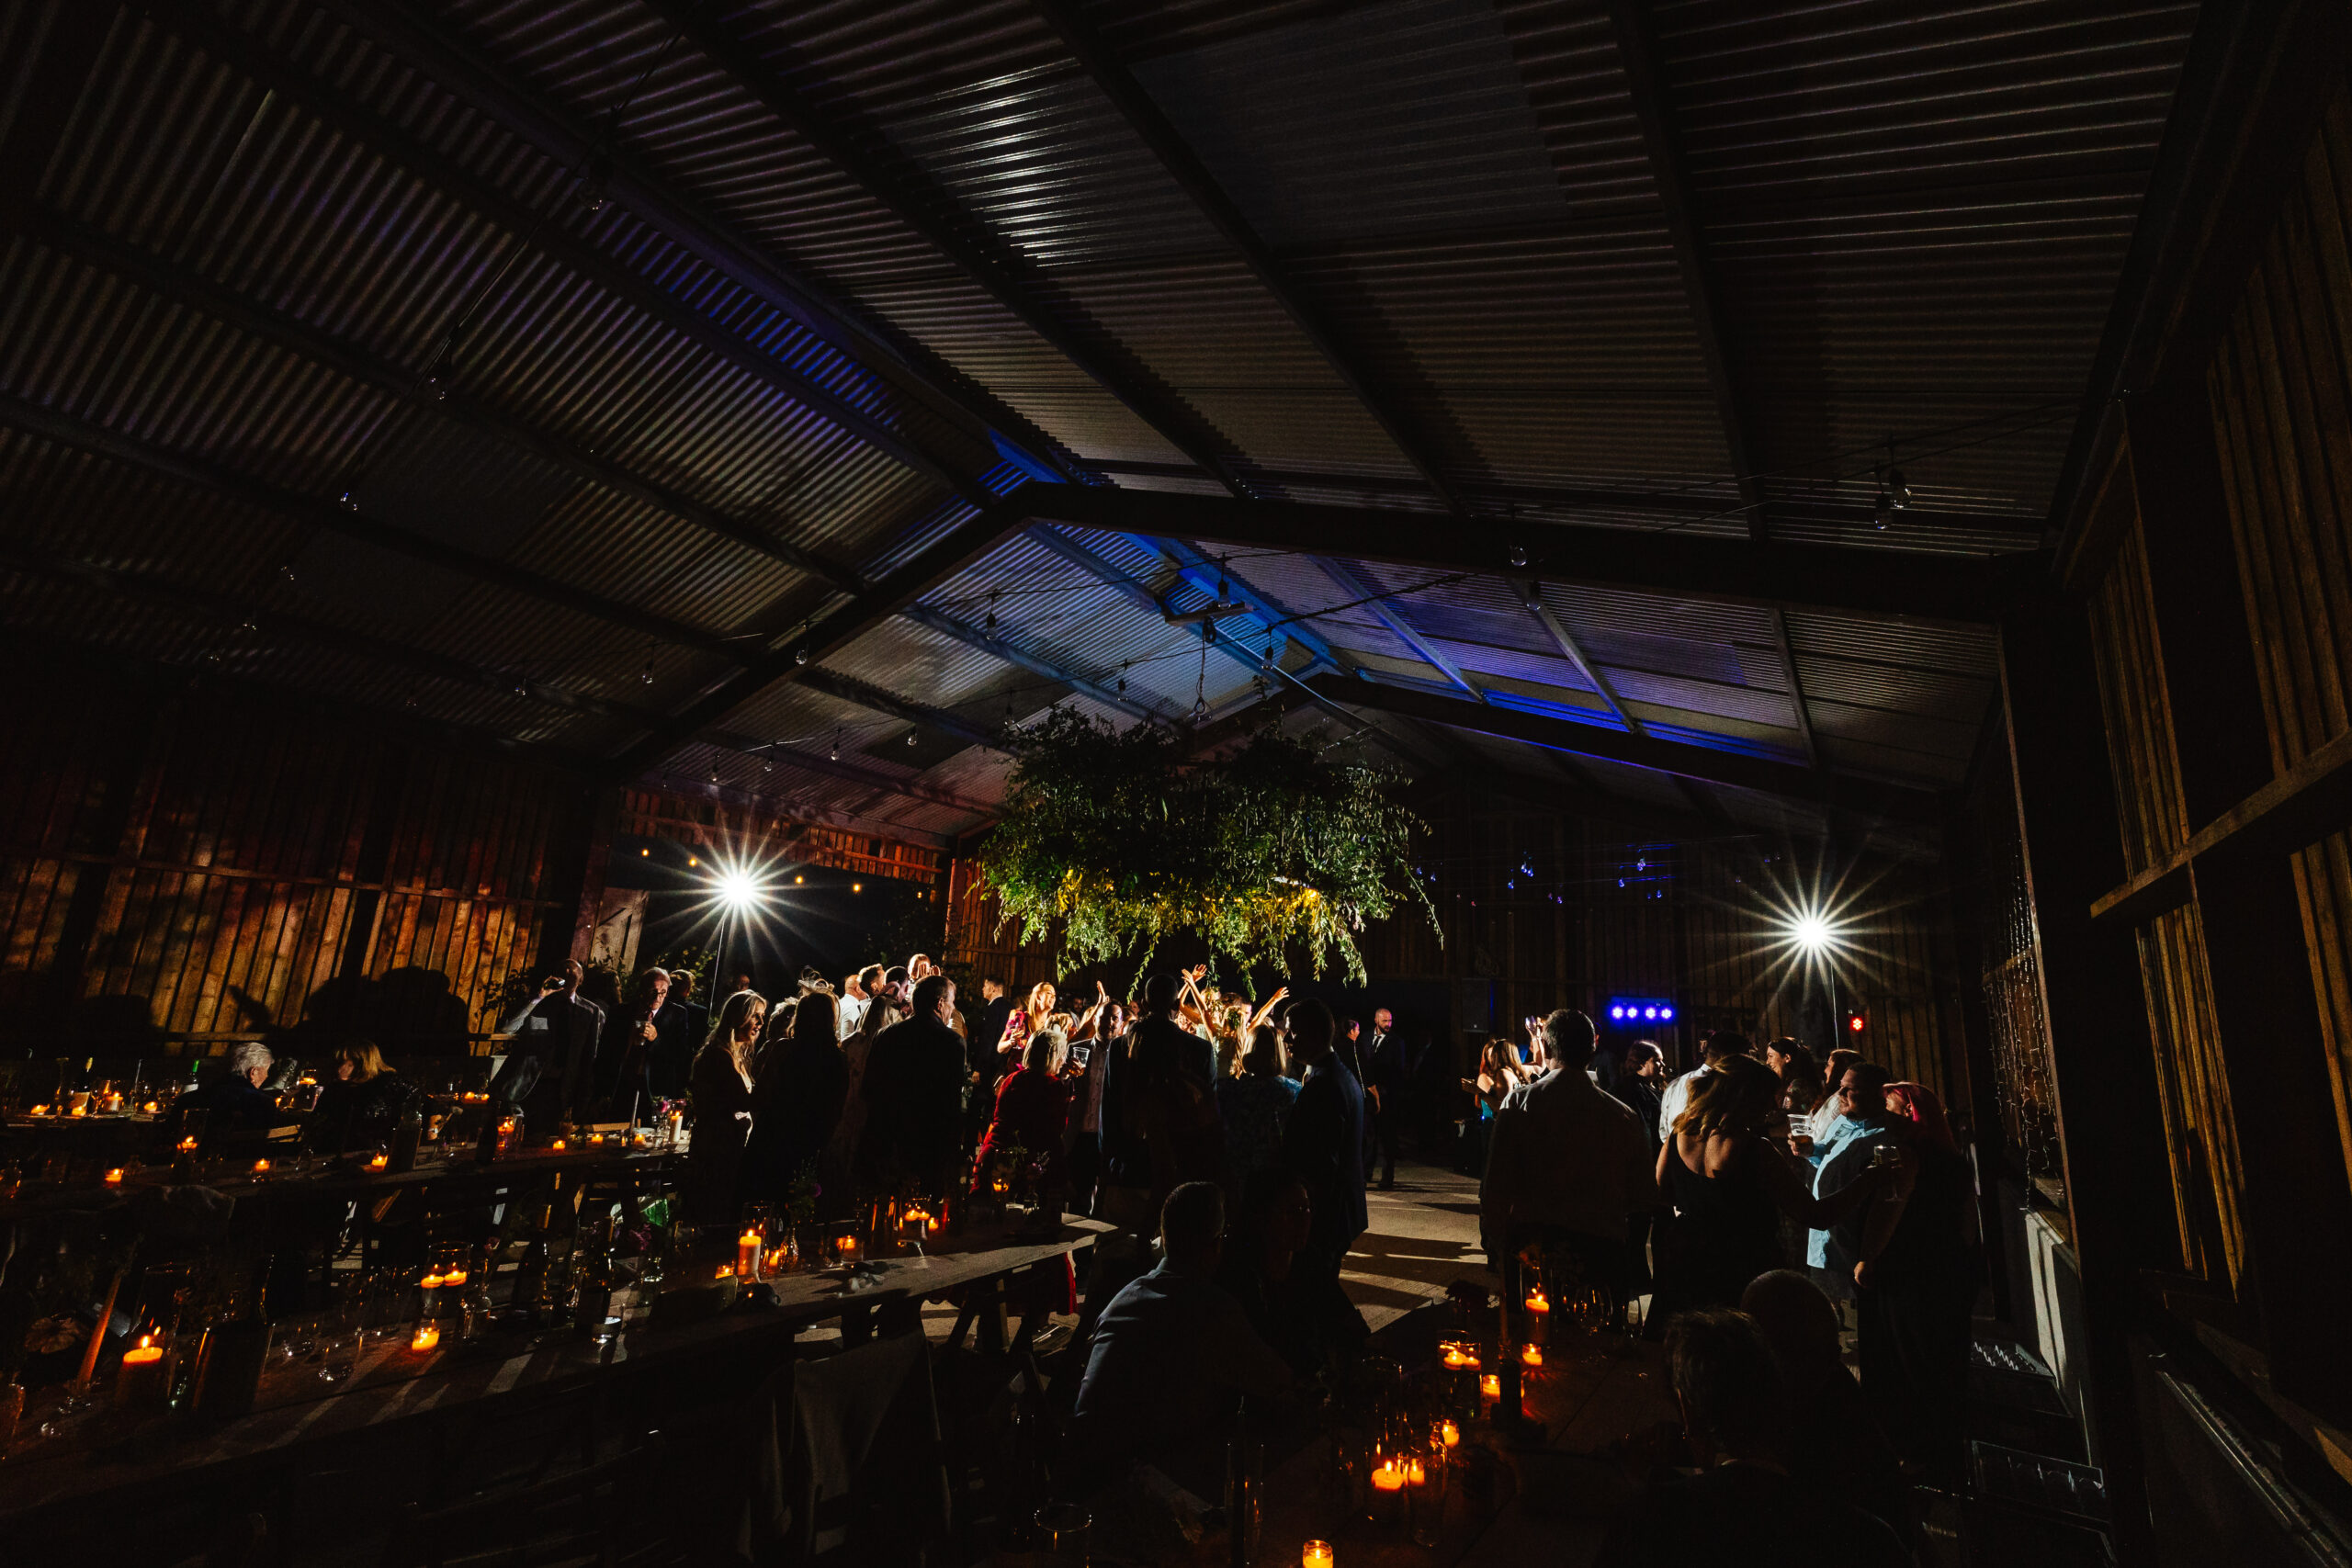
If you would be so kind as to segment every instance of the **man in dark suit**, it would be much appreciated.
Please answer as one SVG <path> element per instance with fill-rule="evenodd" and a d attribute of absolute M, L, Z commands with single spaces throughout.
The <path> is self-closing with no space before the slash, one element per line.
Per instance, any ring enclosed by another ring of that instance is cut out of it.
<path fill-rule="evenodd" d="M 689 1038 L 685 1010 L 669 1000 L 672 979 L 666 970 L 656 967 L 639 973 L 632 986 L 629 999 L 611 1025 L 614 1038 L 606 1043 L 611 1081 L 604 1086 L 605 1097 L 616 1114 L 650 1113 L 653 1100 L 684 1097 L 695 1044 Z"/>
<path fill-rule="evenodd" d="M 1410 1037 L 1396 1031 L 1392 1010 L 1383 1006 L 1373 1013 L 1373 1034 L 1368 1054 L 1374 1134 L 1381 1162 L 1381 1190 L 1391 1190 L 1395 1186 L 1395 1169 L 1401 1134 L 1411 1122 L 1418 1102 L 1421 1060 L 1426 1049 L 1416 1049 Z"/>
<path fill-rule="evenodd" d="M 1304 1081 L 1284 1126 L 1281 1165 L 1306 1184 L 1313 1210 L 1309 1242 L 1293 1262 L 1303 1290 L 1313 1280 L 1313 1297 L 1336 1293 L 1342 1259 L 1368 1224 L 1363 1153 L 1363 1096 L 1360 1083 L 1335 1054 L 1333 1016 L 1325 1005 L 1310 998 L 1291 1007 L 1284 1023 L 1292 1061 L 1305 1067 Z"/>
<path fill-rule="evenodd" d="M 954 1012 L 955 984 L 945 974 L 933 973 L 914 987 L 912 1015 L 888 1028 L 874 1039 L 860 1089 L 867 1114 L 856 1161 L 861 1177 L 880 1188 L 909 1180 L 922 1195 L 939 1197 L 960 1174 L 963 1150 L 963 1108 L 967 1075 L 962 1041 L 947 1021 Z"/>
<path fill-rule="evenodd" d="M 540 994 L 523 1006 L 506 1024 L 509 1054 L 535 1055 L 541 1065 L 538 1079 L 522 1103 L 526 1135 L 542 1136 L 587 1108 L 596 1089 L 596 1065 L 605 1021 L 604 1010 L 578 994 L 584 969 L 572 960 L 544 981 Z"/>

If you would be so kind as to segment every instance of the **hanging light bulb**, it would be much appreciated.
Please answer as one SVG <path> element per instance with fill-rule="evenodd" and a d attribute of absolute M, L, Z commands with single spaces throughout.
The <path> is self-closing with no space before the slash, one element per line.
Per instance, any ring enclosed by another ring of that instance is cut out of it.
<path fill-rule="evenodd" d="M 839 757 L 840 731 L 838 728 L 830 752 L 830 760 L 838 761 Z"/>
<path fill-rule="evenodd" d="M 1126 671 L 1131 665 L 1131 660 L 1123 663 L 1116 688 L 1119 694 L 1124 695 L 1127 687 Z"/>
<path fill-rule="evenodd" d="M 1886 491 L 1893 506 L 1898 510 L 1909 508 L 1912 499 L 1912 492 L 1901 468 L 1890 467 L 1886 475 Z"/>
<path fill-rule="evenodd" d="M 1530 563 L 1527 550 L 1523 545 L 1512 545 L 1510 552 L 1510 564 L 1515 568 L 1524 568 Z"/>
<path fill-rule="evenodd" d="M 1883 490 L 1875 499 L 1872 511 L 1872 525 L 1875 530 L 1885 531 L 1893 522 L 1894 504 L 1890 495 Z"/>
<path fill-rule="evenodd" d="M 805 666 L 809 660 L 809 652 L 806 645 L 796 649 L 794 657 L 796 664 Z"/>
<path fill-rule="evenodd" d="M 906 743 L 909 748 L 912 749 L 918 745 L 919 732 L 910 731 L 907 738 Z"/>

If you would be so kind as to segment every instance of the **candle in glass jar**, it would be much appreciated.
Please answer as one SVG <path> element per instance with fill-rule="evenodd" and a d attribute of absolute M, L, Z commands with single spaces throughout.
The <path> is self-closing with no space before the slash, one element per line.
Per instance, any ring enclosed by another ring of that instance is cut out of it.
<path fill-rule="evenodd" d="M 735 1265 L 723 1263 L 717 1266 L 715 1279 L 723 1280 L 734 1278 L 736 1273 Z"/>
<path fill-rule="evenodd" d="M 45 1104 L 37 1104 L 30 1108 L 28 1114 L 33 1117 L 45 1117 L 51 1114 L 51 1108 Z"/>
<path fill-rule="evenodd" d="M 1427 1477 L 1423 1461 L 1416 1456 L 1408 1462 L 1406 1470 L 1406 1477 L 1407 1484 L 1416 1486 L 1425 1484 Z"/>
<path fill-rule="evenodd" d="M 447 1269 L 442 1276 L 442 1282 L 445 1286 L 453 1288 L 464 1285 L 469 1278 L 469 1271 L 462 1268 Z"/>
<path fill-rule="evenodd" d="M 1547 1314 L 1551 1310 L 1548 1299 L 1542 1290 L 1538 1288 L 1528 1294 L 1525 1303 L 1526 1310 L 1531 1314 Z"/>
<path fill-rule="evenodd" d="M 119 1408 L 134 1409 L 162 1404 L 165 1393 L 164 1349 L 153 1343 L 152 1336 L 142 1336 L 137 1345 L 124 1354 L 114 1390 L 114 1402 Z"/>
<path fill-rule="evenodd" d="M 367 1168 L 371 1171 L 379 1171 L 387 1169 L 389 1157 L 387 1154 L 379 1153 L 371 1157 L 367 1163 Z"/>
<path fill-rule="evenodd" d="M 198 1146 L 197 1139 L 191 1136 L 181 1139 L 176 1145 L 177 1151 L 183 1154 L 194 1154 Z"/>
<path fill-rule="evenodd" d="M 160 1107 L 157 1101 L 151 1100 L 144 1103 L 142 1107 L 143 1113 L 152 1116 L 158 1113 Z"/>
<path fill-rule="evenodd" d="M 1335 1568 L 1335 1559 L 1333 1547 L 1329 1541 L 1312 1539 L 1305 1543 L 1302 1553 L 1302 1568 Z"/>
<path fill-rule="evenodd" d="M 115 1168 L 106 1171 L 104 1180 L 107 1185 L 120 1186 L 124 1179 L 124 1172 L 122 1168 Z"/>
<path fill-rule="evenodd" d="M 427 1323 L 417 1325 L 409 1347 L 413 1350 L 423 1352 L 434 1350 L 439 1342 L 440 1333 L 436 1325 Z"/>
<path fill-rule="evenodd" d="M 1499 1399 L 1499 1374 L 1486 1374 L 1481 1377 L 1479 1388 L 1482 1399 L 1487 1401 L 1496 1401 Z"/>
<path fill-rule="evenodd" d="M 553 1151 L 564 1151 L 568 1146 L 565 1139 L 560 1137 L 553 1140 L 550 1146 Z"/>
<path fill-rule="evenodd" d="M 271 1161 L 266 1158 L 260 1158 L 255 1161 L 252 1168 L 252 1174 L 257 1178 L 267 1175 L 271 1168 Z"/>
<path fill-rule="evenodd" d="M 1402 1462 L 1390 1457 L 1370 1473 L 1372 1486 L 1377 1491 L 1393 1493 L 1401 1491 L 1407 1483 L 1408 1472 Z"/>
<path fill-rule="evenodd" d="M 841 1238 L 840 1247 L 841 1253 L 845 1256 L 854 1255 L 858 1248 L 857 1239 L 854 1235 L 845 1235 Z"/>
<path fill-rule="evenodd" d="M 1543 1366 L 1544 1354 L 1542 1347 L 1532 1344 L 1527 1344 L 1521 1348 L 1520 1358 L 1523 1365 L 1531 1368 Z"/>
<path fill-rule="evenodd" d="M 1443 1446 L 1449 1449 L 1458 1446 L 1460 1441 L 1460 1430 L 1458 1425 L 1450 1419 L 1442 1422 L 1440 1430 L 1441 1439 Z"/>
<path fill-rule="evenodd" d="M 739 1237 L 739 1247 L 736 1268 L 738 1274 L 746 1279 L 752 1279 L 761 1252 L 762 1233 L 754 1229 L 744 1231 Z"/>

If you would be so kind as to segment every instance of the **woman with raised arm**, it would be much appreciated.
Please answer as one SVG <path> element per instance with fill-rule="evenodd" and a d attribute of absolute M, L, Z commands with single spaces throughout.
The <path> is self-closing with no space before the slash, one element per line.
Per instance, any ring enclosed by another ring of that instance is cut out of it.
<path fill-rule="evenodd" d="M 1013 1055 L 1017 1064 L 1030 1037 L 1048 1025 L 1057 999 L 1056 989 L 1051 982 L 1042 981 L 1033 986 L 1025 1002 L 1008 1016 L 1003 1034 L 997 1043 L 996 1049 L 1001 1055 Z"/>

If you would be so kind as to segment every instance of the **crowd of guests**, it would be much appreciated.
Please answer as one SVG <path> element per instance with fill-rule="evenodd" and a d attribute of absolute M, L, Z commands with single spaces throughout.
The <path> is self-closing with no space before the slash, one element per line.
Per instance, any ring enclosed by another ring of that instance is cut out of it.
<path fill-rule="evenodd" d="M 1481 1216 L 1489 1258 L 1537 1257 L 1545 1270 L 1624 1302 L 1646 1291 L 1657 1327 L 1693 1313 L 1748 1314 L 1781 1350 L 1794 1446 L 1819 1455 L 1864 1430 L 1875 1439 L 1838 1463 L 1854 1498 L 1899 1506 L 1898 1472 L 1953 1480 L 1960 1470 L 1971 1312 L 1981 1267 L 1971 1169 L 1935 1093 L 1849 1051 L 1834 1053 L 1828 1073 L 1795 1041 L 1777 1041 L 1759 1053 L 1747 1037 L 1724 1032 L 1707 1038 L 1699 1067 L 1664 1083 L 1657 1047 L 1637 1043 L 1604 1073 L 1595 1059 L 1596 1033 L 1584 1015 L 1563 1010 L 1541 1023 L 1534 1064 L 1493 1063 L 1488 1071 L 1518 1077 L 1496 1105 Z M 1856 1325 L 1860 1389 L 1837 1358 L 1839 1303 L 1850 1303 Z"/>
<path fill-rule="evenodd" d="M 1150 976 L 1136 998 L 1064 997 L 1048 982 L 1017 996 L 991 976 L 969 998 L 925 954 L 832 980 L 805 970 L 794 995 L 772 1000 L 743 983 L 704 1021 L 691 1010 L 692 977 L 647 971 L 616 1019 L 577 996 L 577 971 L 537 998 L 516 1022 L 544 1047 L 537 1089 L 548 1111 L 691 1096 L 695 1122 L 685 1201 L 706 1223 L 731 1223 L 744 1202 L 777 1202 L 811 1176 L 835 1214 L 865 1192 L 1015 1192 L 1159 1238 L 1157 1265 L 1090 1298 L 1085 1371 L 1074 1411 L 1079 1450 L 1102 1474 L 1214 1437 L 1235 1393 L 1270 1396 L 1330 1369 L 1365 1332 L 1338 1284 L 1342 1260 L 1366 1227 L 1366 1188 L 1392 1183 L 1399 1145 L 1459 1129 L 1479 1159 L 1485 1247 L 1512 1298 L 1520 1258 L 1621 1304 L 1649 1295 L 1648 1325 L 1667 1333 L 1690 1430 L 1727 1464 L 1770 1472 L 1711 1481 L 1673 1517 L 1688 1523 L 1720 1506 L 1756 1519 L 1834 1493 L 1860 1521 L 1897 1522 L 1906 1477 L 1956 1472 L 1977 1252 L 1970 1169 L 1934 1093 L 1846 1050 L 1821 1063 L 1801 1043 L 1713 1034 L 1693 1070 L 1675 1077 L 1649 1041 L 1602 1059 L 1592 1021 L 1568 1009 L 1528 1022 L 1526 1051 L 1498 1037 L 1464 1078 L 1442 1043 L 1407 1037 L 1385 1007 L 1361 1021 L 1280 991 L 1261 1002 L 1216 991 L 1200 968 Z M 1618 1540 L 1619 1561 L 1680 1561 L 1675 1540 Z M 1869 1559 L 1876 1536 L 1839 1517 L 1822 1527 Z M 1856 1325 L 1859 1383 L 1840 1359 L 1842 1313 Z"/>

